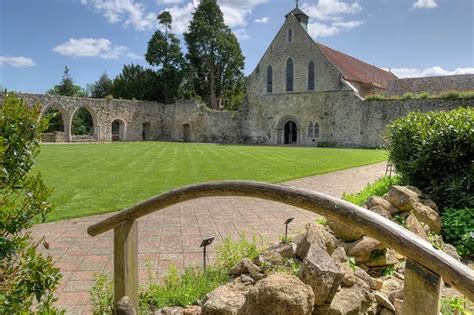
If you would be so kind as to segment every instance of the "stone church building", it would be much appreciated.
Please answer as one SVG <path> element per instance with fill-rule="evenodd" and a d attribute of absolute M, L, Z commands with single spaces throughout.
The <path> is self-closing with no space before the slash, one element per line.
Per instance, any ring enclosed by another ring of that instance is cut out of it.
<path fill-rule="evenodd" d="M 416 93 L 425 92 L 437 94 L 449 91 L 474 91 L 474 74 L 425 78 L 399 79 L 393 74 L 314 41 L 307 32 L 309 17 L 297 7 L 285 16 L 285 21 L 255 68 L 247 79 L 247 94 L 241 109 L 235 112 L 214 111 L 196 100 L 179 101 L 174 104 L 125 100 L 80 98 L 31 94 L 19 94 L 28 104 L 41 103 L 44 114 L 50 107 L 60 111 L 64 124 L 64 131 L 47 136 L 46 141 L 134 141 L 149 140 L 280 145 L 372 147 L 381 147 L 384 143 L 383 137 L 386 125 L 394 119 L 405 115 L 412 111 L 450 110 L 460 106 L 474 106 L 474 99 L 402 99 L 364 100 L 366 96 L 372 94 L 384 94 L 391 97 L 410 92 Z M 73 135 L 71 126 L 73 118 L 80 108 L 84 108 L 92 115 L 93 127 L 90 134 L 86 136 Z"/>

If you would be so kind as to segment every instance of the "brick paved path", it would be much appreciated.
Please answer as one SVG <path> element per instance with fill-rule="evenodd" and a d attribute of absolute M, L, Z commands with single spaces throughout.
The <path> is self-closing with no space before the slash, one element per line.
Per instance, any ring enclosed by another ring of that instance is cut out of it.
<path fill-rule="evenodd" d="M 291 232 L 300 232 L 306 223 L 314 219 L 317 215 L 300 209 L 273 202 L 241 197 L 217 197 L 197 199 L 173 206 L 140 219 L 139 223 L 139 271 L 140 285 L 144 285 L 147 275 L 145 263 L 149 263 L 159 279 L 172 262 L 179 268 L 193 264 L 202 264 L 202 255 L 199 246 L 202 239 L 209 237 L 217 237 L 210 249 L 210 259 L 213 259 L 213 248 L 226 236 L 237 238 L 241 232 L 248 236 L 261 235 L 267 242 L 275 242 L 284 232 L 283 222 L 290 217 L 296 217 L 290 228 Z M 86 230 L 88 226 L 112 215 L 106 214 L 38 225 L 33 228 L 33 236 L 38 239 L 44 235 L 50 244 L 50 250 L 43 250 L 54 258 L 63 275 L 62 283 L 58 291 L 58 306 L 67 310 L 67 314 L 90 314 L 89 290 L 93 284 L 94 274 L 102 272 L 113 274 L 113 230 L 94 238 L 87 235 Z M 322 175 L 313 176 L 287 182 L 283 184 L 316 190 L 338 197 L 344 192 L 355 192 L 384 174 L 385 162 L 373 165 L 344 170 Z"/>

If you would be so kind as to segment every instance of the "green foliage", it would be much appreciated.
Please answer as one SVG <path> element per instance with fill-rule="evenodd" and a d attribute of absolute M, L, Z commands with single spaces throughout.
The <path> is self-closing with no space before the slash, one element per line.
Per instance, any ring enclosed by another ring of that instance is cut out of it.
<path fill-rule="evenodd" d="M 370 94 L 372 95 L 367 95 L 364 99 L 364 100 L 369 101 L 385 100 L 387 99 L 384 95 L 378 94 Z"/>
<path fill-rule="evenodd" d="M 474 108 L 460 108 L 449 112 L 431 112 L 425 113 L 413 112 L 402 118 L 396 120 L 387 127 L 387 138 L 390 158 L 393 162 L 398 174 L 402 177 L 404 182 L 417 187 L 426 193 L 430 194 L 435 202 L 442 207 L 474 207 L 474 165 L 471 160 L 474 155 Z"/>
<path fill-rule="evenodd" d="M 90 95 L 93 98 L 105 98 L 113 93 L 113 82 L 108 76 L 105 72 L 101 75 L 101 76 L 98 81 L 95 82 L 95 83 L 88 87 Z"/>
<path fill-rule="evenodd" d="M 250 240 L 249 240 L 241 233 L 239 241 L 234 241 L 232 238 L 228 237 L 225 238 L 222 243 L 217 246 L 217 250 L 216 265 L 218 269 L 228 272 L 235 264 L 241 260 L 246 257 L 252 259 L 256 257 L 262 250 L 265 243 L 262 239 L 255 236 Z"/>
<path fill-rule="evenodd" d="M 188 52 L 187 56 L 190 66 L 194 89 L 197 95 L 201 96 L 212 109 L 232 108 L 236 105 L 226 105 L 228 101 L 234 95 L 238 95 L 242 92 L 244 76 L 242 71 L 244 67 L 244 58 L 237 39 L 229 27 L 225 25 L 222 12 L 216 0 L 203 0 L 199 5 L 193 15 L 193 18 L 189 26 L 189 31 L 184 36 L 187 46 Z"/>
<path fill-rule="evenodd" d="M 20 99 L 13 94 L 5 95 L 3 102 L 0 106 L 0 140 L 2 144 L 0 152 L 2 170 L 0 176 L 0 314 L 30 313 L 34 303 L 35 308 L 39 313 L 58 314 L 53 305 L 55 300 L 53 293 L 57 286 L 61 276 L 58 268 L 54 267 L 51 257 L 45 257 L 36 251 L 39 244 L 32 240 L 29 230 L 35 221 L 44 221 L 47 215 L 51 210 L 51 206 L 47 199 L 51 193 L 42 180 L 40 175 L 29 175 L 39 151 L 39 138 L 47 123 L 45 120 L 37 120 L 40 113 L 40 106 L 29 107 Z"/>
<path fill-rule="evenodd" d="M 429 232 L 427 236 L 429 241 L 435 249 L 437 249 L 443 251 L 445 250 L 445 245 L 441 236 L 435 233 L 431 232 Z"/>
<path fill-rule="evenodd" d="M 466 304 L 467 302 L 465 298 L 457 296 L 458 297 L 455 297 L 443 298 L 441 302 L 441 314 L 446 315 L 472 315 L 472 313 L 466 308 Z"/>
<path fill-rule="evenodd" d="M 325 226 L 328 224 L 326 217 L 320 217 L 321 218 L 317 218 L 315 221 L 315 223 Z"/>
<path fill-rule="evenodd" d="M 64 123 L 63 118 L 60 112 L 57 110 L 53 108 L 49 108 L 45 113 L 45 118 L 48 122 L 48 126 L 45 132 L 50 132 L 57 131 L 64 132 Z"/>
<path fill-rule="evenodd" d="M 93 134 L 93 120 L 91 115 L 88 110 L 82 107 L 75 112 L 72 122 L 71 131 L 73 135 L 89 135 Z"/>
<path fill-rule="evenodd" d="M 364 100 L 369 101 L 373 101 L 396 100 L 406 100 L 415 99 L 413 100 L 440 99 L 465 100 L 474 98 L 474 91 L 450 91 L 445 93 L 437 94 L 432 94 L 428 92 L 412 93 L 406 93 L 401 96 L 389 96 L 387 97 L 383 95 L 379 94 L 375 94 L 367 95 Z"/>
<path fill-rule="evenodd" d="M 389 276 L 393 275 L 394 271 L 395 271 L 394 269 L 394 265 L 390 265 L 386 267 L 383 270 L 382 275 L 385 276 Z"/>
<path fill-rule="evenodd" d="M 160 83 L 158 79 L 158 75 L 150 69 L 145 69 L 139 65 L 129 64 L 131 65 L 124 65 L 121 73 L 117 75 L 114 80 L 113 95 L 116 99 L 121 98 L 131 100 L 133 99 L 140 100 L 158 101 L 159 97 L 159 92 L 157 88 Z"/>
<path fill-rule="evenodd" d="M 363 190 L 358 193 L 352 194 L 343 193 L 343 199 L 347 201 L 357 205 L 362 206 L 367 199 L 372 196 L 382 196 L 388 192 L 389 188 L 393 185 L 397 185 L 401 183 L 401 178 L 397 176 L 385 176 L 380 178 L 371 184 L 369 183 Z"/>
<path fill-rule="evenodd" d="M 443 227 L 442 234 L 444 239 L 455 246 L 460 255 L 466 257 L 474 257 L 474 208 L 455 209 L 447 208 L 442 215 Z"/>
<path fill-rule="evenodd" d="M 357 264 L 355 259 L 356 258 L 352 256 L 348 256 L 348 258 L 347 262 L 349 266 L 352 270 L 353 271 L 355 272 Z"/>
<path fill-rule="evenodd" d="M 396 222 L 398 224 L 403 227 L 408 228 L 406 221 L 406 217 L 402 217 L 400 214 L 396 214 L 392 216 L 392 221 Z"/>
<path fill-rule="evenodd" d="M 69 73 L 69 69 L 66 65 L 64 71 L 60 84 L 56 85 L 51 89 L 47 91 L 46 90 L 46 94 L 52 95 L 73 96 L 80 97 L 84 97 L 86 96 L 86 92 L 79 86 L 75 85 L 73 80 L 70 74 Z"/>
<path fill-rule="evenodd" d="M 99 314 L 97 315 L 108 314 L 112 314 L 113 308 L 113 281 L 108 278 L 107 274 L 102 273 L 100 274 L 96 274 L 94 280 L 94 285 L 89 291 L 91 299 L 92 309 L 93 314 Z"/>

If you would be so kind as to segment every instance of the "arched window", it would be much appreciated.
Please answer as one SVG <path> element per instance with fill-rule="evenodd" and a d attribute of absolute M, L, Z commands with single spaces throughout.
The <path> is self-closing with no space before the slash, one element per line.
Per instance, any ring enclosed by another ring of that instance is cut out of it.
<path fill-rule="evenodd" d="M 314 90 L 315 88 L 315 68 L 313 60 L 312 62 L 311 60 L 308 66 L 308 90 Z"/>
<path fill-rule="evenodd" d="M 320 136 L 320 128 L 318 123 L 316 122 L 315 121 L 314 128 L 314 138 L 319 138 Z"/>
<path fill-rule="evenodd" d="M 287 60 L 286 67 L 286 91 L 293 91 L 293 60 L 292 58 L 288 58 Z"/>
<path fill-rule="evenodd" d="M 267 93 L 272 93 L 273 91 L 273 74 L 272 67 L 270 64 L 267 68 Z"/>
<path fill-rule="evenodd" d="M 293 40 L 293 33 L 291 28 L 289 29 L 288 30 L 288 42 L 292 42 Z"/>
<path fill-rule="evenodd" d="M 307 133 L 307 137 L 309 138 L 313 138 L 314 134 L 313 129 L 313 125 L 311 121 L 308 126 Z"/>

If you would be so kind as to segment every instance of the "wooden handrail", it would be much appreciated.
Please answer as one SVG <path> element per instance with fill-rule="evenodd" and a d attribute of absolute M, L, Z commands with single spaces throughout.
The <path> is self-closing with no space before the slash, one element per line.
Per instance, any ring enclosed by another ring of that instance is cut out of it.
<path fill-rule="evenodd" d="M 133 220 L 178 203 L 198 198 L 216 196 L 243 196 L 275 201 L 301 208 L 323 215 L 332 220 L 349 225 L 361 231 L 366 235 L 378 240 L 398 252 L 442 277 L 445 282 L 451 285 L 470 299 L 474 301 L 474 271 L 443 252 L 435 249 L 431 244 L 399 225 L 373 212 L 340 199 L 316 191 L 280 185 L 246 181 L 222 181 L 193 185 L 184 187 L 167 192 L 147 200 L 133 207 L 121 211 L 89 227 L 87 233 L 93 237 L 116 227 L 124 222 Z"/>

